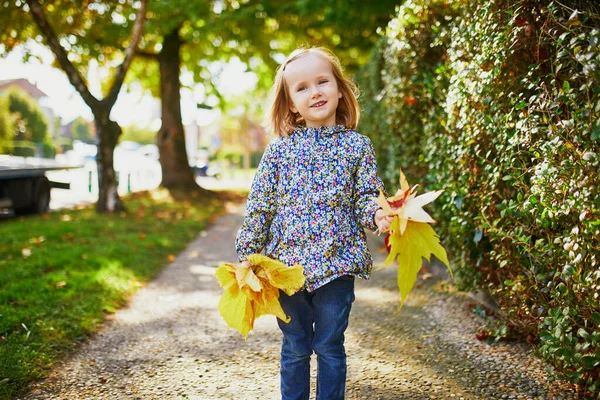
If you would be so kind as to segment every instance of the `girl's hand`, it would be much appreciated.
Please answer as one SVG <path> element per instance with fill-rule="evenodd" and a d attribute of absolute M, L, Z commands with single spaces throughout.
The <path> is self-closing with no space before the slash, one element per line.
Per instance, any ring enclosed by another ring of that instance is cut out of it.
<path fill-rule="evenodd" d="M 379 233 L 380 233 L 384 232 L 388 230 L 392 222 L 394 217 L 392 216 L 384 216 L 384 212 L 382 209 L 378 209 L 375 214 L 375 224 L 377 225 Z"/>

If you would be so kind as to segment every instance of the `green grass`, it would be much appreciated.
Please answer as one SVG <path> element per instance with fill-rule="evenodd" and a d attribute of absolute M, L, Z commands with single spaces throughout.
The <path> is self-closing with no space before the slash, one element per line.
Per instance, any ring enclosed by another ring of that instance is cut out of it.
<path fill-rule="evenodd" d="M 124 200 L 129 212 L 110 215 L 98 215 L 93 208 L 64 211 L 0 222 L 0 399 L 9 399 L 26 390 L 31 381 L 44 377 L 58 358 L 64 355 L 101 326 L 106 313 L 111 313 L 124 305 L 129 296 L 151 279 L 208 225 L 209 221 L 221 208 L 217 200 L 174 201 L 165 190 L 133 194 Z"/>

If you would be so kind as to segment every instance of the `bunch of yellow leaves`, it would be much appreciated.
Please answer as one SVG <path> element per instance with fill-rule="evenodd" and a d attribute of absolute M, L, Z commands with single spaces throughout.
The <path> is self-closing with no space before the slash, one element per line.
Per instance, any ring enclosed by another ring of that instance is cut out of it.
<path fill-rule="evenodd" d="M 288 323 L 290 319 L 283 311 L 279 302 L 279 289 L 283 290 L 286 294 L 291 295 L 298 291 L 304 284 L 303 266 L 296 265 L 290 268 L 278 261 L 259 254 L 253 254 L 246 258 L 253 265 L 245 266 L 234 264 L 221 264 L 216 271 L 216 276 L 221 287 L 225 289 L 218 306 L 220 314 L 230 327 L 237 329 L 246 339 L 249 332 L 254 326 L 255 319 L 262 315 L 271 314 Z"/>
<path fill-rule="evenodd" d="M 402 307 L 407 296 L 414 286 L 418 273 L 422 266 L 424 257 L 429 262 L 432 254 L 445 264 L 452 275 L 446 251 L 440 244 L 438 235 L 429 224 L 435 222 L 428 213 L 423 210 L 423 206 L 435 200 L 443 191 L 433 191 L 416 197 L 416 190 L 419 185 L 410 188 L 406 178 L 400 169 L 400 188 L 393 197 L 386 198 L 382 192 L 378 198 L 372 198 L 383 210 L 385 216 L 394 216 L 391 226 L 384 232 L 390 232 L 386 239 L 386 244 L 389 254 L 381 268 L 391 265 L 396 258 L 398 262 L 398 285 L 401 297 L 401 302 L 398 312 Z"/>

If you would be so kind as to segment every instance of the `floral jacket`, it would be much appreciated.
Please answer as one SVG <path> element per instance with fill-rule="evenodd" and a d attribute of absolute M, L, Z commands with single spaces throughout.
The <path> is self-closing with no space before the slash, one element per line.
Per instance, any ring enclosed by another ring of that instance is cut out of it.
<path fill-rule="evenodd" d="M 367 246 L 364 228 L 375 230 L 374 215 L 379 206 L 371 199 L 378 196 L 380 189 L 384 190 L 382 182 L 377 175 L 377 167 L 372 143 L 367 137 L 338 124 L 334 127 L 309 128 L 299 127 L 287 137 L 281 137 L 270 142 L 262 158 L 251 188 L 246 207 L 246 216 L 236 238 L 236 250 L 241 261 L 251 254 L 265 250 L 265 254 L 291 266 L 296 264 L 303 265 L 306 279 L 305 290 L 312 291 L 343 275 L 353 275 L 369 279 L 372 266 L 372 258 Z"/>

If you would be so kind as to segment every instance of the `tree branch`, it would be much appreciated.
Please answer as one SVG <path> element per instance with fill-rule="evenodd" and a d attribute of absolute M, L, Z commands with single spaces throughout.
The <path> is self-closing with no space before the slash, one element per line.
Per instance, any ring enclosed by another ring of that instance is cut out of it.
<path fill-rule="evenodd" d="M 75 88 L 89 107 L 94 111 L 100 104 L 99 100 L 94 97 L 90 92 L 87 86 L 79 72 L 70 61 L 65 50 L 61 45 L 56 34 L 50 25 L 46 17 L 38 0 L 26 0 L 31 12 L 34 21 L 46 39 L 50 48 L 56 57 L 61 67 L 66 74 L 70 82 Z"/>
<path fill-rule="evenodd" d="M 158 53 L 154 53 L 147 51 L 138 49 L 136 52 L 137 55 L 143 58 L 149 59 L 152 60 L 158 60 L 159 56 L 159 54 Z"/>
<path fill-rule="evenodd" d="M 136 17 L 129 45 L 125 52 L 126 54 L 124 61 L 118 68 L 116 75 L 108 95 L 101 101 L 110 108 L 115 103 L 125 78 L 128 69 L 135 55 L 137 47 L 142 35 L 145 20 L 145 16 L 147 5 L 147 0 L 140 0 L 140 6 L 136 13 Z"/>

